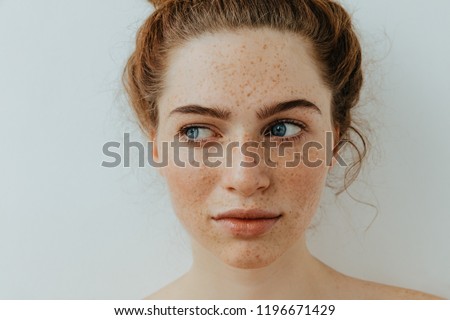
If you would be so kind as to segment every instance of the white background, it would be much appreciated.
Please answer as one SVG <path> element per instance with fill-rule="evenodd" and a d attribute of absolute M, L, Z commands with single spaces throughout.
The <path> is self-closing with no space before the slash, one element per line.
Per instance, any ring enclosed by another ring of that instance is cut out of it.
<path fill-rule="evenodd" d="M 129 111 L 121 89 L 120 76 L 127 57 L 132 51 L 135 31 L 152 10 L 145 0 L 62 1 L 0 0 L 0 299 L 140 299 L 179 276 L 190 266 L 189 242 L 175 219 L 163 183 L 149 168 L 102 168 L 102 145 L 108 141 L 120 141 L 124 132 L 131 132 L 134 139 L 141 138 L 135 122 Z M 447 202 L 450 196 L 450 146 L 448 133 L 450 125 L 450 39 L 450 2 L 444 0 L 424 1 L 397 0 L 369 1 L 346 0 L 345 5 L 354 15 L 367 55 L 368 85 L 365 92 L 363 117 L 372 124 L 372 157 L 360 182 L 354 185 L 353 191 L 356 196 L 378 206 L 378 214 L 368 231 L 364 231 L 376 211 L 369 206 L 360 204 L 344 196 L 337 201 L 326 195 L 320 210 L 321 220 L 310 234 L 309 247 L 316 256 L 338 270 L 356 277 L 415 289 L 450 298 L 450 212 Z"/>

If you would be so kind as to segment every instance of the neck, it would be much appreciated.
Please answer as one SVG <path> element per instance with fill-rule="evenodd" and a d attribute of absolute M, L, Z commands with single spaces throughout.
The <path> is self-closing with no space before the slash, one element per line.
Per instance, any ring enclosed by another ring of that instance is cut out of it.
<path fill-rule="evenodd" d="M 186 278 L 189 283 L 190 293 L 201 299 L 312 299 L 318 294 L 319 283 L 324 281 L 327 274 L 325 265 L 313 257 L 306 248 L 305 240 L 302 239 L 289 249 L 280 257 L 269 265 L 255 269 L 241 269 L 232 267 L 222 262 L 201 246 L 193 242 L 193 249 L 194 263 Z"/>

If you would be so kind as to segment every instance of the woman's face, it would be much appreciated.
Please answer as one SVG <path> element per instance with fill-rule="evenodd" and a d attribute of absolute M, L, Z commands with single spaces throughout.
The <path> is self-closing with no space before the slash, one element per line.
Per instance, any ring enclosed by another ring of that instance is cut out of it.
<path fill-rule="evenodd" d="M 266 266 L 278 258 L 297 241 L 304 241 L 304 234 L 317 208 L 329 167 L 327 163 L 327 151 L 333 143 L 333 137 L 326 139 L 326 133 L 333 130 L 330 112 L 331 92 L 323 83 L 317 67 L 312 59 L 309 44 L 294 34 L 264 29 L 219 33 L 201 36 L 172 51 L 169 60 L 164 91 L 159 101 L 159 118 L 158 129 L 154 138 L 158 143 L 178 140 L 182 142 L 169 147 L 168 155 L 164 155 L 161 146 L 153 148 L 154 156 L 160 161 L 167 156 L 169 160 L 168 165 L 159 169 L 168 185 L 175 212 L 193 239 L 228 265 L 240 268 L 256 268 Z"/>

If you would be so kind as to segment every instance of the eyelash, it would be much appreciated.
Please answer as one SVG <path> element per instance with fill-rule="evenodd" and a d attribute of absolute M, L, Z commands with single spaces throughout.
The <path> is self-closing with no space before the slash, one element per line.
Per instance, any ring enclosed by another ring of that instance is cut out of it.
<path fill-rule="evenodd" d="M 288 141 L 295 141 L 301 139 L 307 130 L 307 126 L 301 122 L 288 119 L 279 119 L 281 120 L 276 120 L 268 125 L 266 129 L 263 132 L 264 136 L 268 136 L 270 135 L 265 133 L 268 129 L 278 124 L 283 123 L 293 124 L 297 126 L 301 129 L 300 133 L 292 136 L 284 137 L 280 137 L 277 139 L 281 142 Z M 185 139 L 187 143 L 192 145 L 205 143 L 208 139 L 196 140 L 192 140 L 187 138 L 187 131 L 193 128 L 213 130 L 207 126 L 203 125 L 195 125 L 191 124 L 182 127 L 179 129 L 177 134 L 181 139 Z"/>
<path fill-rule="evenodd" d="M 194 128 L 203 129 L 207 129 L 211 131 L 215 131 L 213 130 L 207 126 L 203 125 L 199 125 L 191 124 L 192 125 L 187 125 L 180 128 L 177 134 L 181 139 L 181 141 L 186 142 L 190 145 L 193 145 L 202 144 L 208 141 L 206 140 L 208 139 L 192 140 L 188 138 L 187 137 L 187 131 L 190 129 Z"/>
<path fill-rule="evenodd" d="M 294 141 L 298 140 L 302 138 L 307 128 L 307 126 L 303 123 L 298 121 L 287 119 L 278 119 L 280 120 L 276 120 L 267 126 L 270 128 L 278 124 L 283 123 L 293 124 L 297 126 L 301 129 L 299 133 L 295 135 L 286 137 L 278 137 L 278 140 L 280 140 L 280 142 L 289 141 Z"/>

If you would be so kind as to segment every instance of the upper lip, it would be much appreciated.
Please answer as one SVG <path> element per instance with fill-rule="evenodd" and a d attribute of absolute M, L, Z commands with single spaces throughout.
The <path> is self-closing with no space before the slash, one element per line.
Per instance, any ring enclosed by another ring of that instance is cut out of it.
<path fill-rule="evenodd" d="M 277 218 L 281 216 L 281 214 L 261 209 L 234 209 L 216 215 L 212 218 L 215 220 L 234 218 L 239 219 L 270 219 Z"/>

